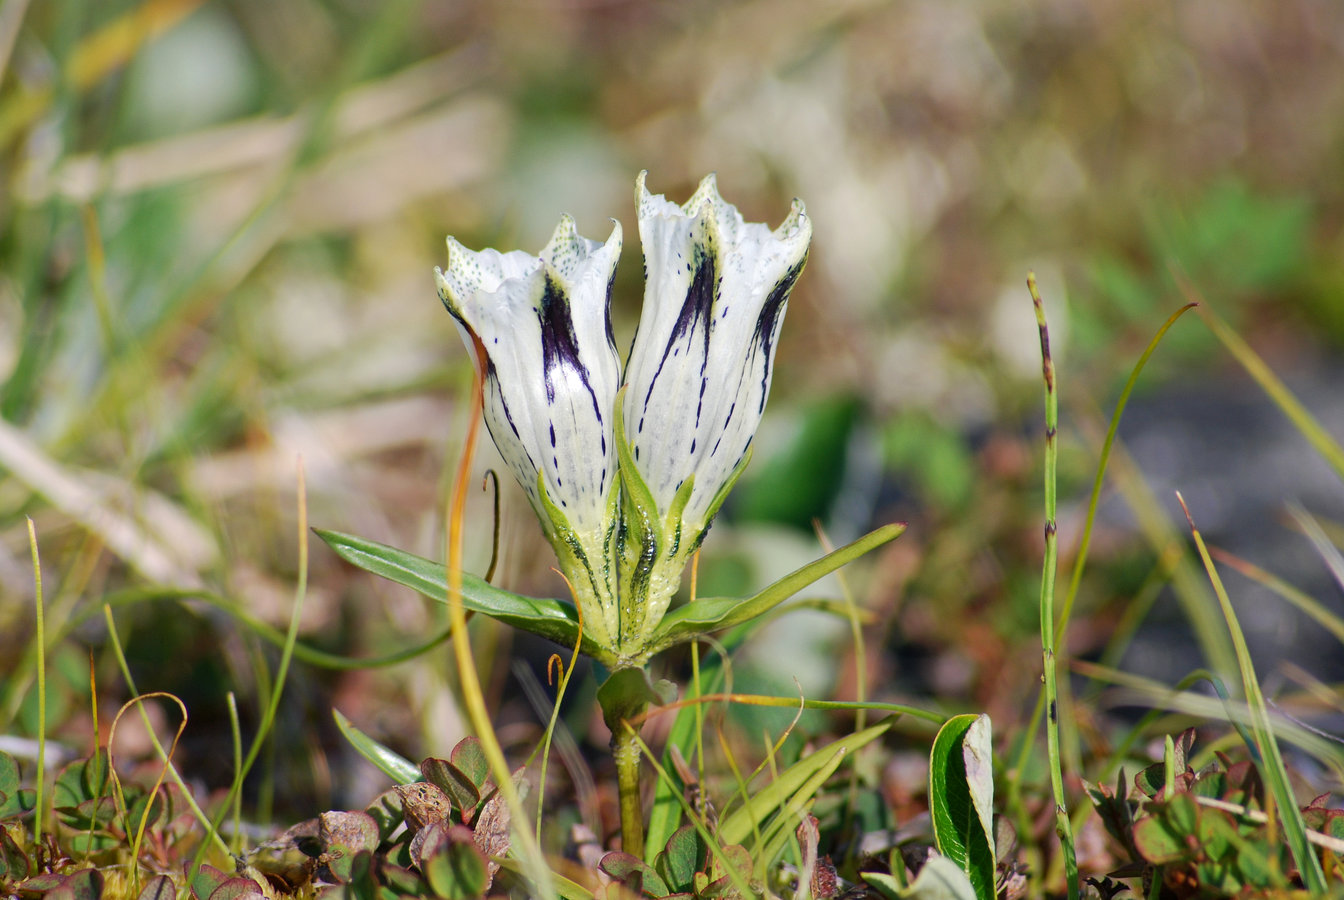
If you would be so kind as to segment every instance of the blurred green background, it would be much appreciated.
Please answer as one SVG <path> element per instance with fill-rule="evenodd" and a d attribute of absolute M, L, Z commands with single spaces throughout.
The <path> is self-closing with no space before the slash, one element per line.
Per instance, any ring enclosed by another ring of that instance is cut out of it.
<path fill-rule="evenodd" d="M 225 690 L 237 690 L 248 717 L 275 653 L 226 613 L 202 604 L 118 594 L 143 584 L 210 589 L 283 628 L 297 577 L 296 459 L 306 467 L 308 521 L 439 557 L 443 486 L 463 432 L 468 359 L 432 285 L 447 233 L 474 247 L 540 249 L 563 211 L 593 238 L 621 219 L 628 237 L 614 308 L 618 346 L 629 347 L 642 289 L 632 201 L 635 173 L 648 168 L 650 188 L 681 202 L 708 171 L 748 219 L 778 224 L 797 195 L 815 220 L 815 246 L 783 329 L 772 399 L 748 477 L 706 545 L 701 592 L 746 591 L 816 555 L 814 519 L 838 542 L 879 520 L 908 519 L 911 531 L 850 579 L 872 617 L 868 677 L 888 697 L 924 693 L 1013 722 L 1033 688 L 1040 547 L 1040 362 L 1025 273 L 1037 271 L 1051 321 L 1064 408 L 1062 538 L 1068 564 L 1105 417 L 1140 351 L 1182 298 L 1172 273 L 1179 272 L 1282 373 L 1333 397 L 1344 334 L 1344 6 L 1325 0 L 947 2 L 632 0 L 5 0 L 0 6 L 0 532 L 0 729 L 31 734 L 32 579 L 25 516 L 37 526 L 54 626 L 74 629 L 52 652 L 62 680 L 51 711 L 74 744 L 88 736 L 88 646 L 108 713 L 124 699 L 98 605 L 110 596 L 142 688 L 177 691 L 194 711 L 183 767 L 218 779 Z M 284 738 L 306 758 L 284 789 L 326 803 L 352 777 L 331 760 L 330 705 L 409 754 L 447 748 L 463 733 L 442 652 L 421 664 L 342 674 L 297 667 Z M 348 569 L 314 545 L 302 640 L 355 657 L 402 647 L 439 626 L 442 609 Z M 1070 642 L 1076 654 L 1098 654 L 1154 571 L 1155 554 L 1119 514 L 1104 522 Z M 1147 370 L 1139 398 L 1158 410 L 1171 392 L 1254 393 L 1193 315 L 1175 327 Z M 855 675 L 839 630 L 781 625 L 760 651 L 762 684 L 852 696 Z M 563 592 L 521 493 L 504 482 L 499 584 L 523 592 Z M 508 679 L 513 637 L 478 622 L 476 644 L 508 736 L 525 743 L 538 727 Z M 491 495 L 471 499 L 470 568 L 483 572 L 491 552 Z M 1235 412 L 1213 434 L 1239 434 Z"/>

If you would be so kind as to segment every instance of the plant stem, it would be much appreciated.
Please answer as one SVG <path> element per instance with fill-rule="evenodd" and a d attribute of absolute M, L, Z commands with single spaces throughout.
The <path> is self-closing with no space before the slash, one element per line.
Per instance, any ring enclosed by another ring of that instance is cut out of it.
<path fill-rule="evenodd" d="M 1079 898 L 1079 875 L 1063 783 L 1059 735 L 1058 687 L 1056 675 L 1054 597 L 1057 560 L 1056 486 L 1058 404 L 1055 371 L 1050 351 L 1047 325 L 1042 302 L 1036 286 L 1035 276 L 1032 272 L 1028 277 L 1028 286 L 1035 310 L 1040 336 L 1043 376 L 1046 392 L 1046 443 L 1044 488 L 1046 512 L 1044 561 L 1040 602 L 1040 627 L 1043 655 L 1043 672 L 1047 710 L 1047 744 L 1052 792 L 1055 805 L 1056 831 L 1061 844 L 1069 900 Z"/>
<path fill-rule="evenodd" d="M 613 730 L 612 751 L 617 771 L 623 851 L 641 859 L 644 855 L 643 811 L 640 794 L 640 766 L 642 753 L 635 728 L 623 722 L 620 727 Z"/>

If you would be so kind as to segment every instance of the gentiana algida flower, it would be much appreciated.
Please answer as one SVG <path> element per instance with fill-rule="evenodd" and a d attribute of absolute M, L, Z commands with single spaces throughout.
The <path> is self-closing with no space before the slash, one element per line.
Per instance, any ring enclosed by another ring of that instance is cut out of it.
<path fill-rule="evenodd" d="M 643 313 L 622 377 L 610 324 L 610 297 L 623 234 L 618 222 L 605 243 L 582 238 L 566 215 L 538 257 L 521 252 L 471 251 L 449 237 L 447 271 L 435 270 L 440 297 L 460 325 L 484 377 L 485 417 L 494 442 L 530 499 L 573 590 L 585 632 L 616 667 L 641 665 L 654 649 L 649 642 L 679 586 L 683 570 L 745 465 L 769 394 L 776 343 L 792 287 L 806 264 L 812 225 L 798 200 L 779 229 L 748 222 L 719 195 L 712 174 L 682 206 L 648 192 L 642 173 L 635 188 L 646 288 Z"/>

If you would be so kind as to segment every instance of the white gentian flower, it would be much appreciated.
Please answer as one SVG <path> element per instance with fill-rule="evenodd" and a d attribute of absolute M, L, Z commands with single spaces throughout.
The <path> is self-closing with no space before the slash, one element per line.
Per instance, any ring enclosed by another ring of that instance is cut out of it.
<path fill-rule="evenodd" d="M 587 634 L 605 646 L 611 646 L 618 629 L 612 550 L 617 520 L 617 458 L 614 439 L 614 405 L 620 378 L 619 361 L 612 338 L 609 313 L 611 287 L 622 244 L 622 229 L 617 222 L 605 244 L 580 237 L 570 216 L 564 216 L 539 257 L 522 252 L 471 251 L 449 236 L 447 271 L 435 269 L 439 296 L 459 324 L 484 376 L 484 415 L 493 440 L 534 507 L 573 587 Z"/>
<path fill-rule="evenodd" d="M 636 632 L 644 636 L 659 622 L 678 584 L 683 569 L 746 460 L 768 396 L 776 344 L 790 292 L 805 263 L 811 239 L 811 222 L 798 200 L 779 229 L 745 221 L 737 209 L 720 198 L 713 174 L 704 179 L 693 196 L 681 207 L 647 191 L 643 172 L 637 181 L 636 198 L 646 280 L 643 313 L 626 367 L 622 403 L 624 439 L 635 473 L 622 468 L 627 506 L 633 503 L 624 553 L 627 570 L 621 581 L 633 583 L 644 602 Z M 640 529 L 652 517 L 659 527 Z"/>
<path fill-rule="evenodd" d="M 605 244 L 583 239 L 566 215 L 541 255 L 468 250 L 450 237 L 448 271 L 435 270 L 440 297 L 462 327 L 484 377 L 485 418 L 496 445 L 531 500 L 575 593 L 586 635 L 611 653 L 605 660 L 617 668 L 644 664 L 653 650 L 652 637 L 680 583 L 683 570 L 747 460 L 769 391 L 775 349 L 789 294 L 807 259 L 812 226 L 798 200 L 778 230 L 748 222 L 719 196 L 712 174 L 681 207 L 647 191 L 641 172 L 636 194 L 646 282 L 643 314 L 622 381 L 609 324 L 610 291 L 622 240 L 619 223 Z"/>

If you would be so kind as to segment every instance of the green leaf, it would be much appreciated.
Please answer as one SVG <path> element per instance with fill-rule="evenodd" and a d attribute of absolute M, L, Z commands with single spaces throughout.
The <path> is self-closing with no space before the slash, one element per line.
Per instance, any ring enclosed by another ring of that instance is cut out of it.
<path fill-rule="evenodd" d="M 338 728 L 359 754 L 398 784 L 408 784 L 421 780 L 421 773 L 413 763 L 366 735 L 352 724 L 339 710 L 333 709 L 333 716 Z"/>
<path fill-rule="evenodd" d="M 61 887 L 67 890 L 74 900 L 98 900 L 102 897 L 104 885 L 104 878 L 101 872 L 93 868 L 88 868 L 73 873 L 67 876 Z"/>
<path fill-rule="evenodd" d="M 623 720 L 632 720 L 641 714 L 651 705 L 663 705 L 676 699 L 676 687 L 664 679 L 654 684 L 646 670 L 641 667 L 631 667 L 615 670 L 598 688 L 597 699 L 603 712 L 605 722 L 613 733 L 617 733 Z"/>
<path fill-rule="evenodd" d="M 992 840 L 992 766 L 990 756 L 988 716 L 961 715 L 948 720 L 938 733 L 931 752 L 929 799 L 934 834 L 939 851 L 964 871 L 980 900 L 993 900 L 995 893 L 995 858 Z"/>
<path fill-rule="evenodd" d="M 655 860 L 655 868 L 673 892 L 691 891 L 694 874 L 702 869 L 707 848 L 695 827 L 690 824 L 677 830 L 668 841 L 664 849 Z"/>
<path fill-rule="evenodd" d="M 489 764 L 478 738 L 469 735 L 458 742 L 450 753 L 451 763 L 467 776 L 480 793 L 484 793 L 484 788 L 490 780 Z"/>
<path fill-rule="evenodd" d="M 230 877 L 219 884 L 211 894 L 209 900 L 242 900 L 242 898 L 263 897 L 260 886 L 251 879 L 243 877 Z"/>
<path fill-rule="evenodd" d="M 862 873 L 863 878 L 889 900 L 977 900 L 977 894 L 969 879 L 959 866 L 944 856 L 931 855 L 924 864 L 915 880 L 907 887 L 902 887 L 894 877 L 885 873 Z"/>
<path fill-rule="evenodd" d="M 621 851 L 614 851 L 606 854 L 599 863 L 599 868 L 626 887 L 629 891 L 638 896 L 665 897 L 672 892 L 654 868 L 637 857 Z"/>
<path fill-rule="evenodd" d="M 579 634 L 578 614 L 573 604 L 563 600 L 522 596 L 494 587 L 478 577 L 464 572 L 462 576 L 462 595 L 465 608 L 572 648 Z M 433 600 L 446 603 L 447 591 L 445 565 L 378 543 L 338 532 L 315 529 L 316 533 L 343 559 L 357 567 L 411 588 Z M 608 663 L 609 652 L 585 636 L 580 651 Z"/>
<path fill-rule="evenodd" d="M 380 840 L 380 831 L 376 820 L 364 811 L 329 811 L 321 814 L 319 834 L 323 844 L 323 856 L 330 871 L 336 880 L 342 883 L 350 882 L 354 877 L 355 858 L 362 852 L 376 850 Z"/>
<path fill-rule="evenodd" d="M 446 827 L 429 825 L 430 833 L 423 844 L 419 864 L 422 872 L 435 894 L 447 900 L 481 897 L 489 885 L 487 861 L 475 844 L 470 830 L 461 825 Z"/>
<path fill-rule="evenodd" d="M 24 851 L 12 837 L 9 830 L 0 828 L 0 882 L 12 882 L 19 881 L 27 877 L 32 867 L 29 859 Z"/>
<path fill-rule="evenodd" d="M 480 791 L 469 776 L 454 764 L 446 760 L 431 757 L 422 761 L 420 768 L 426 780 L 440 788 L 451 800 L 461 813 L 464 823 L 469 822 L 476 807 L 480 801 Z"/>
<path fill-rule="evenodd" d="M 149 879 L 142 888 L 137 900 L 177 900 L 177 890 L 175 884 L 169 876 L 160 874 Z"/>
<path fill-rule="evenodd" d="M 766 613 L 782 602 L 825 576 L 874 549 L 896 539 L 905 529 L 903 522 L 883 526 L 787 575 L 757 594 L 747 598 L 704 598 L 670 611 L 655 630 L 652 637 L 654 652 L 704 633 L 731 627 Z"/>
<path fill-rule="evenodd" d="M 0 818 L 17 815 L 23 812 L 20 802 L 21 791 L 19 766 L 14 757 L 7 753 L 0 753 Z"/>
<path fill-rule="evenodd" d="M 197 868 L 194 876 L 191 880 L 189 887 L 192 894 L 198 900 L 207 900 L 219 886 L 227 880 L 227 876 L 220 870 L 207 864 L 203 864 Z M 190 870 L 189 863 L 185 869 Z"/>
<path fill-rule="evenodd" d="M 847 755 L 871 742 L 891 727 L 896 717 L 890 717 L 862 731 L 848 735 L 810 753 L 779 774 L 775 780 L 760 790 L 753 791 L 742 807 L 723 817 L 720 822 L 718 836 L 722 844 L 740 844 L 775 811 L 781 808 L 806 784 L 824 770 L 834 771 Z"/>

